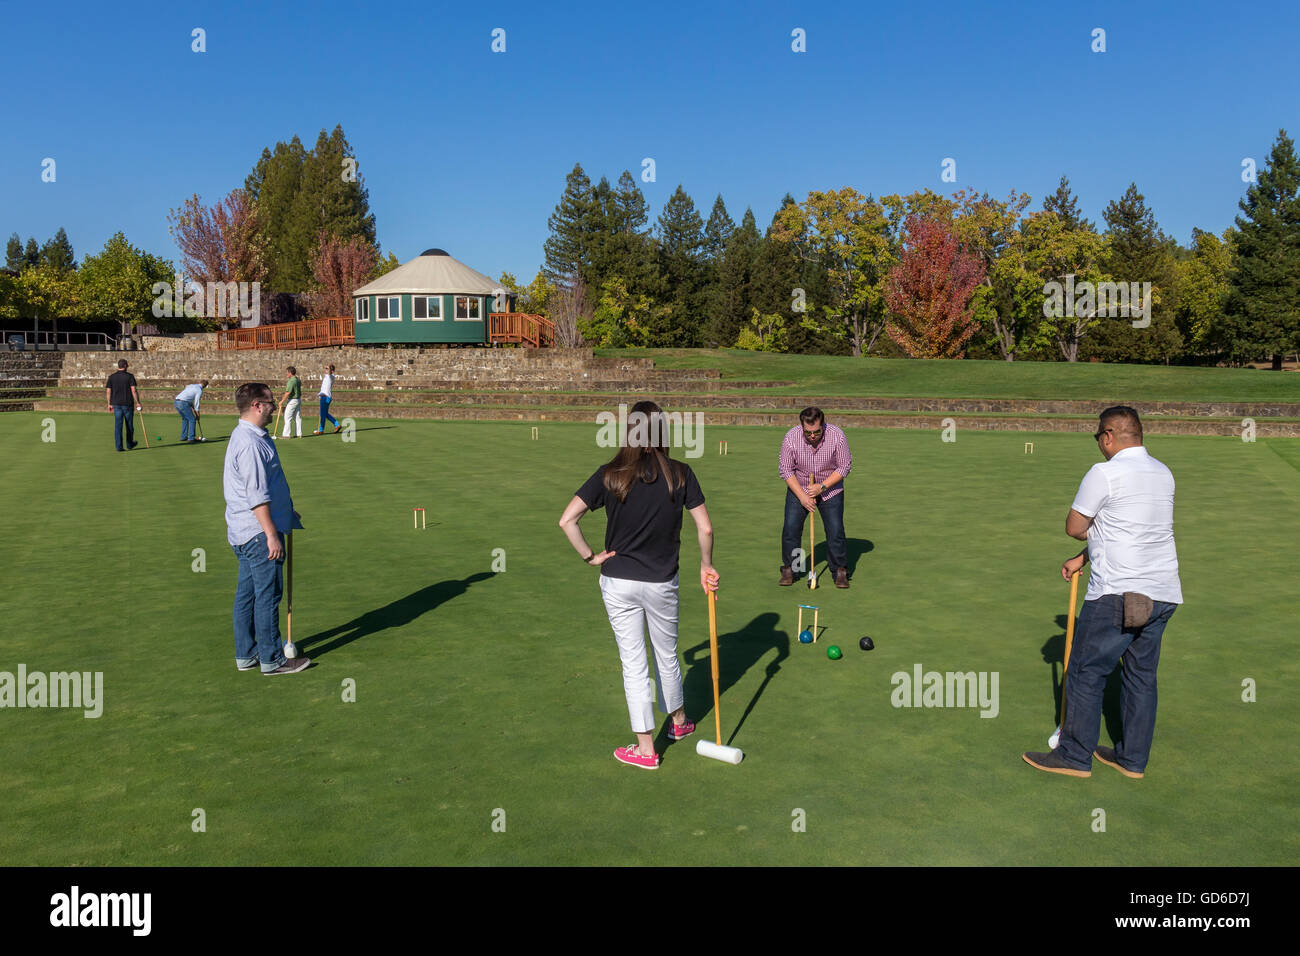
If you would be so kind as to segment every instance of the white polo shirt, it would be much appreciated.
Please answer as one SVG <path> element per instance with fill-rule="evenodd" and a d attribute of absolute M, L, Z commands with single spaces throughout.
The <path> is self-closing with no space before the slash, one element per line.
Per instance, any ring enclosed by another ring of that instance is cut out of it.
<path fill-rule="evenodd" d="M 1072 507 L 1078 513 L 1094 519 L 1087 538 L 1091 577 L 1085 600 L 1094 600 L 1106 594 L 1141 593 L 1156 601 L 1183 604 L 1173 532 L 1175 481 L 1168 467 L 1151 456 L 1143 445 L 1122 449 L 1109 460 L 1093 465 L 1082 481 Z"/>
<path fill-rule="evenodd" d="M 318 395 L 332 398 L 332 385 L 334 377 L 332 373 L 326 373 L 322 380 L 321 386 Z"/>

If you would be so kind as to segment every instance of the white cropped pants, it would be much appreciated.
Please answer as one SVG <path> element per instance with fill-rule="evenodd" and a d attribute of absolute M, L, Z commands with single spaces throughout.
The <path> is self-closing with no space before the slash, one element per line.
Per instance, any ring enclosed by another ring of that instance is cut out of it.
<path fill-rule="evenodd" d="M 655 727 L 654 706 L 655 695 L 651 688 L 644 636 L 648 630 L 656 665 L 656 687 L 660 711 L 669 715 L 683 706 L 682 674 L 677 654 L 678 597 L 678 580 L 675 576 L 671 582 L 652 583 L 602 576 L 599 580 L 603 598 L 620 653 L 627 706 L 632 730 L 637 733 L 652 733 Z"/>

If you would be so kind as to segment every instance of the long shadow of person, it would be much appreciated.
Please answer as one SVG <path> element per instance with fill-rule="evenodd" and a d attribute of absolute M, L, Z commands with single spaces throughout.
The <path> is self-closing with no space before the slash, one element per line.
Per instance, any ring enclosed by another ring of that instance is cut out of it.
<path fill-rule="evenodd" d="M 1051 719 L 1054 727 L 1061 713 L 1061 703 L 1064 690 L 1063 679 L 1065 675 L 1064 656 L 1067 621 L 1066 615 L 1056 615 L 1056 626 L 1061 631 L 1046 641 L 1042 648 L 1043 660 L 1051 665 L 1053 712 Z M 1120 702 L 1121 670 L 1122 664 L 1117 664 L 1116 668 L 1108 675 L 1103 694 L 1102 711 L 1107 730 L 1113 740 L 1118 738 L 1122 724 Z M 1075 639 L 1077 640 L 1077 620 Z"/>
<path fill-rule="evenodd" d="M 427 586 L 382 607 L 371 610 L 346 623 L 310 636 L 297 643 L 305 650 L 311 648 L 311 657 L 316 658 L 359 639 L 390 629 L 405 626 L 434 608 L 465 593 L 470 585 L 496 576 L 489 572 L 480 572 L 460 580 L 449 579 Z"/>
<path fill-rule="evenodd" d="M 719 696 L 723 696 L 748 670 L 775 649 L 777 655 L 766 664 L 765 678 L 749 702 L 726 742 L 730 745 L 773 678 L 779 672 L 782 661 L 789 657 L 790 636 L 786 632 L 775 629 L 780 616 L 769 611 L 759 615 L 743 628 L 719 636 Z M 682 652 L 688 669 L 682 681 L 689 714 L 692 709 L 697 715 L 693 718 L 701 727 L 713 709 L 712 666 L 709 657 L 709 641 L 704 641 Z M 671 743 L 664 737 L 665 746 Z"/>

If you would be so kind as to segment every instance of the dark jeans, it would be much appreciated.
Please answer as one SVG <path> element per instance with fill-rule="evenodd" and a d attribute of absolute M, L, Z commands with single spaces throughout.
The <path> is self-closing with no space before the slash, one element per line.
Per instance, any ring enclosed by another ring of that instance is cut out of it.
<path fill-rule="evenodd" d="M 1085 603 L 1079 616 L 1067 671 L 1065 692 L 1066 714 L 1057 751 L 1068 764 L 1082 769 L 1091 767 L 1092 753 L 1098 743 L 1104 687 L 1117 662 L 1123 661 L 1121 690 L 1122 738 L 1114 747 L 1118 763 L 1134 772 L 1143 772 L 1149 759 L 1157 708 L 1157 670 L 1163 630 L 1178 605 L 1155 601 L 1150 622 L 1140 629 L 1123 628 L 1123 597 L 1118 594 L 1109 594 Z"/>
<path fill-rule="evenodd" d="M 824 526 L 828 555 L 828 568 L 832 573 L 838 569 L 847 567 L 847 549 L 843 519 L 845 491 L 827 500 L 819 500 L 816 504 Z M 808 512 L 795 494 L 787 486 L 782 544 L 782 567 L 793 566 L 793 552 L 798 548 L 807 546 L 804 536 L 804 529 Z M 802 573 L 806 573 L 810 564 L 805 564 Z M 809 562 L 813 562 L 813 555 L 808 555 Z"/>
<path fill-rule="evenodd" d="M 134 437 L 134 408 L 130 405 L 114 405 L 115 434 L 115 446 L 117 451 L 123 451 L 122 429 L 125 424 L 126 438 L 126 445 L 128 449 L 136 444 Z"/>
<path fill-rule="evenodd" d="M 278 606 L 282 595 L 282 572 L 283 558 L 279 561 L 268 560 L 267 534 L 260 532 L 245 544 L 231 547 L 239 561 L 239 572 L 233 610 L 233 617 L 236 661 L 242 664 L 258 660 L 263 673 L 274 670 L 285 663 L 280 637 Z"/>

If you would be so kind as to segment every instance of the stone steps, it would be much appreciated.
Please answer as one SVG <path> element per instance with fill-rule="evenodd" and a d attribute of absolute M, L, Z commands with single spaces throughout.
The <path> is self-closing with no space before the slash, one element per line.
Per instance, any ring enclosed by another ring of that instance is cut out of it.
<path fill-rule="evenodd" d="M 334 395 L 337 407 L 446 406 L 487 406 L 615 408 L 637 392 L 648 391 L 665 408 L 732 409 L 740 411 L 785 410 L 791 414 L 811 404 L 834 412 L 919 413 L 938 415 L 968 414 L 1009 417 L 1074 417 L 1095 419 L 1098 410 L 1113 402 L 1070 400 L 1004 400 L 775 395 L 757 393 L 751 390 L 771 383 L 713 383 L 736 390 L 695 391 L 693 387 L 666 390 L 650 384 L 635 390 L 622 383 L 603 390 L 543 390 L 531 385 L 526 389 L 485 388 L 462 382 L 411 383 L 406 388 L 348 388 L 355 383 L 341 382 Z M 1146 418 L 1300 419 L 1300 404 L 1129 402 Z M 103 403 L 102 385 L 45 387 L 45 395 L 52 400 L 98 405 Z M 141 397 L 147 404 L 168 406 L 186 382 L 173 382 L 164 387 L 141 387 Z M 204 403 L 211 409 L 234 409 L 231 393 L 228 388 L 210 386 Z M 0 388 L 0 399 L 32 398 L 28 389 Z M 315 396 L 304 392 L 304 404 L 314 404 Z"/>
<path fill-rule="evenodd" d="M 993 415 L 980 417 L 919 413 L 885 413 L 839 412 L 832 417 L 834 423 L 844 428 L 910 429 L 940 432 L 950 419 L 960 431 L 1069 432 L 1090 436 L 1096 425 L 1096 416 L 1027 418 Z M 544 408 L 451 406 L 443 407 L 427 405 L 348 405 L 332 409 L 337 418 L 464 421 L 579 422 L 596 425 L 596 411 L 614 411 L 610 408 Z M 1240 420 L 1154 418 L 1145 424 L 1146 434 L 1173 435 L 1213 435 L 1241 439 Z M 738 410 L 702 410 L 702 424 L 710 426 L 751 426 L 792 427 L 791 413 Z M 1300 421 L 1290 422 L 1258 420 L 1256 434 L 1258 438 L 1300 437 Z M 56 400 L 34 401 L 36 412 L 84 412 L 92 410 L 85 403 Z M 233 420 L 232 408 L 209 408 L 204 420 Z M 175 415 L 171 409 L 148 409 L 148 414 Z M 666 410 L 678 413 L 690 410 L 666 405 Z M 310 405 L 304 410 L 304 422 L 311 422 Z"/>

